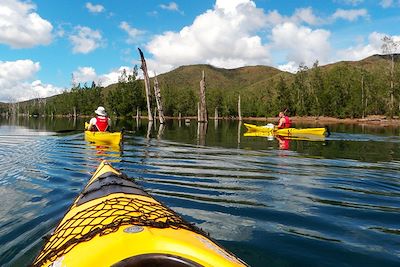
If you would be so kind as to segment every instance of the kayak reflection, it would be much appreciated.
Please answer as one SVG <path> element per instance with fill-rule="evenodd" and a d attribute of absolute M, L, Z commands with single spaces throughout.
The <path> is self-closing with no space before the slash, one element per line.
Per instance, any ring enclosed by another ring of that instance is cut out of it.
<path fill-rule="evenodd" d="M 275 135 L 271 133 L 261 132 L 247 132 L 243 134 L 243 136 L 248 137 L 262 137 L 266 138 L 271 141 L 275 139 L 279 142 L 279 149 L 286 150 L 290 149 L 290 142 L 291 140 L 310 141 L 325 141 L 325 136 L 312 135 L 305 135 L 307 134 L 292 136 L 287 136 Z"/>
<path fill-rule="evenodd" d="M 92 156 L 98 158 L 97 160 L 100 161 L 106 159 L 110 162 L 120 162 L 123 153 L 122 152 L 122 145 L 101 145 L 94 143 L 87 143 L 86 145 L 90 152 L 88 153 Z"/>

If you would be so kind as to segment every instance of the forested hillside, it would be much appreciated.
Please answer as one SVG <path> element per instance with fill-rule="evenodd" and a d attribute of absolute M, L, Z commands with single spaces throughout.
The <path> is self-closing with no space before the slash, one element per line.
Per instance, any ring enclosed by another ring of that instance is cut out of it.
<path fill-rule="evenodd" d="M 392 56 L 375 55 L 360 61 L 352 62 L 340 62 L 324 66 L 319 66 L 317 61 L 311 68 L 300 66 L 296 74 L 287 73 L 271 67 L 263 66 L 244 67 L 236 69 L 222 69 L 207 65 L 199 65 L 183 66 L 157 77 L 160 85 L 165 115 L 170 116 L 176 116 L 180 113 L 184 116 L 196 116 L 199 87 L 199 83 L 203 70 L 206 76 L 206 86 L 207 104 L 209 116 L 214 116 L 214 110 L 218 109 L 218 115 L 226 117 L 237 116 L 237 104 L 239 93 L 241 97 L 242 116 L 275 116 L 281 110 L 287 109 L 290 115 L 305 116 L 359 117 L 366 115 L 399 115 L 400 70 L 398 63 L 400 56 L 394 55 L 392 74 Z M 138 108 L 144 116 L 147 111 L 145 100 L 144 82 L 137 78 L 137 67 L 133 73 L 122 73 L 118 83 L 104 88 L 98 86 L 94 83 L 90 86 L 77 84 L 69 91 L 62 94 L 45 99 L 37 99 L 14 104 L 2 108 L 2 112 L 7 111 L 34 115 L 74 115 L 91 115 L 98 105 L 104 105 L 112 116 L 134 116 Z M 152 108 L 156 106 L 152 96 Z"/>

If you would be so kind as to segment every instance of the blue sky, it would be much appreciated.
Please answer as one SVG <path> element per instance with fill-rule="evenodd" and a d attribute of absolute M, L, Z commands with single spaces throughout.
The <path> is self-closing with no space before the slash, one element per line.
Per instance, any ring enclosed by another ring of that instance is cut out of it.
<path fill-rule="evenodd" d="M 266 65 L 293 72 L 301 63 L 311 66 L 317 59 L 322 65 L 343 60 L 358 60 L 381 52 L 382 37 L 387 35 L 400 42 L 399 24 L 400 20 L 400 0 L 289 0 L 285 1 L 269 0 L 180 0 L 171 1 L 151 0 L 125 0 L 91 1 L 61 0 L 54 1 L 42 0 L 0 0 L 0 102 L 11 102 L 52 95 L 70 89 L 73 76 L 74 82 L 96 82 L 105 86 L 117 81 L 120 71 L 140 64 L 137 50 L 138 46 L 144 51 L 150 72 L 160 74 L 183 65 L 196 64 L 211 64 L 218 67 L 231 68 L 253 65 Z"/>

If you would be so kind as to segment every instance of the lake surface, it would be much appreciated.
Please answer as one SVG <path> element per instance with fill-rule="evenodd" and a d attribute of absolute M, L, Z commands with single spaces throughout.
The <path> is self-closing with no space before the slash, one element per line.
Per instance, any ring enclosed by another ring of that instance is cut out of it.
<path fill-rule="evenodd" d="M 400 128 L 347 125 L 330 125 L 331 136 L 323 140 L 292 140 L 282 143 L 275 139 L 242 136 L 246 129 L 236 121 L 210 121 L 206 129 L 199 128 L 193 120 L 190 124 L 169 120 L 163 129 L 154 123 L 149 130 L 147 121 L 118 121 L 113 129 L 125 128 L 126 134 L 122 147 L 101 147 L 86 143 L 82 134 L 83 122 L 64 119 L 0 119 L 0 266 L 25 266 L 31 263 L 43 243 L 41 238 L 52 230 L 93 173 L 101 160 L 105 159 L 137 181 L 153 195 L 185 218 L 203 229 L 224 246 L 252 266 L 400 266 Z"/>

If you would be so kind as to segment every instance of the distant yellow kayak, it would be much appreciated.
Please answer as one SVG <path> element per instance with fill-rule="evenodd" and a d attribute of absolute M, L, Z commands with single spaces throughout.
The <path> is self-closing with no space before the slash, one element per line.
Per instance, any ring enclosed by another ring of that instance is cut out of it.
<path fill-rule="evenodd" d="M 120 144 L 121 141 L 123 136 L 122 132 L 107 132 L 91 131 L 85 130 L 85 140 L 96 143 L 110 145 L 115 145 Z M 89 124 L 85 121 L 85 129 L 87 129 Z"/>
<path fill-rule="evenodd" d="M 244 124 L 246 128 L 247 128 L 248 132 L 257 132 L 270 133 L 274 135 L 287 136 L 308 135 L 317 135 L 324 136 L 328 133 L 327 132 L 326 128 L 303 128 L 305 129 L 289 128 L 278 129 L 275 127 L 271 127 L 268 125 L 261 126 L 245 123 Z"/>
<path fill-rule="evenodd" d="M 200 229 L 185 221 L 173 211 L 156 200 L 131 179 L 112 167 L 109 163 L 103 161 L 78 197 L 75 200 L 46 243 L 33 263 L 33 267 L 46 266 L 66 266 L 70 267 L 79 266 L 179 266 L 183 267 L 214 266 L 247 266 L 245 263 L 212 240 Z"/>

